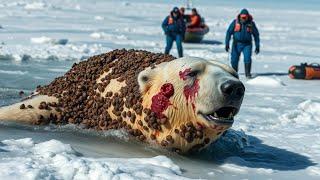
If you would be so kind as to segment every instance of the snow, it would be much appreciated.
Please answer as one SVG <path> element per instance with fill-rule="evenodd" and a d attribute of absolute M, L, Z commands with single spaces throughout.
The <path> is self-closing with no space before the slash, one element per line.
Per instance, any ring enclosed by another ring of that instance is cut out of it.
<path fill-rule="evenodd" d="M 131 158 L 127 159 L 115 158 L 87 158 L 79 156 L 70 145 L 61 142 L 56 140 L 51 140 L 39 143 L 36 143 L 30 138 L 13 140 L 13 139 L 2 141 L 0 147 L 0 179 L 125 179 L 123 180 L 132 179 L 187 179 L 180 176 L 181 172 L 180 168 L 176 165 L 168 158 L 164 156 L 158 156 L 151 158 Z"/>
<path fill-rule="evenodd" d="M 32 43 L 37 44 L 44 44 L 52 42 L 52 39 L 48 37 L 43 36 L 41 37 L 35 37 L 30 39 Z"/>
<path fill-rule="evenodd" d="M 13 75 L 14 74 L 19 75 L 23 75 L 29 72 L 20 71 L 16 71 L 4 70 L 0 70 L 0 73 L 5 74 L 9 74 Z"/>
<path fill-rule="evenodd" d="M 316 167 L 309 167 L 308 170 L 310 175 L 319 176 L 320 178 L 320 168 Z"/>
<path fill-rule="evenodd" d="M 30 39 L 31 43 L 38 44 L 48 44 L 52 43 L 50 44 L 62 45 L 66 45 L 68 43 L 68 39 L 53 39 L 49 37 L 43 36 L 39 37 L 34 37 Z"/>
<path fill-rule="evenodd" d="M 280 79 L 267 77 L 255 77 L 255 78 L 248 80 L 246 83 L 250 85 L 256 86 L 260 86 L 275 87 L 280 87 L 285 85 Z"/>
<path fill-rule="evenodd" d="M 97 39 L 100 39 L 106 35 L 104 33 L 100 33 L 96 32 L 91 34 L 90 33 L 90 37 Z"/>
<path fill-rule="evenodd" d="M 284 124 L 295 124 L 304 125 L 315 126 L 317 127 L 320 122 L 320 103 L 318 102 L 313 102 L 312 100 L 308 100 L 303 102 L 298 105 L 297 109 L 290 112 L 284 114 L 279 118 L 283 125 Z"/>
<path fill-rule="evenodd" d="M 2 49 L 2 55 L 0 55 L 0 59 L 10 60 L 11 59 L 17 61 L 32 60 L 36 61 L 49 60 L 78 60 L 85 59 L 90 56 L 104 52 L 110 50 L 110 49 L 106 47 L 102 47 L 101 44 L 89 44 L 75 45 L 71 43 L 65 44 L 67 40 L 61 41 L 54 41 L 50 38 L 36 38 L 31 41 L 36 42 L 32 47 L 22 46 L 23 45 L 18 45 L 14 47 L 7 47 L 4 49 Z"/>
<path fill-rule="evenodd" d="M 77 135 L 78 130 L 60 129 L 56 127 L 30 128 L 0 124 L 0 179 L 11 179 L 25 177 L 31 179 L 62 179 L 70 177 L 87 179 L 96 176 L 110 177 L 128 179 L 133 178 L 158 179 L 165 177 L 171 179 L 185 177 L 211 179 L 319 179 L 320 175 L 320 104 L 319 81 L 291 80 L 286 74 L 290 66 L 306 62 L 320 62 L 320 36 L 319 32 L 320 16 L 318 0 L 291 1 L 292 0 L 248 1 L 202 0 L 194 2 L 200 13 L 204 15 L 211 30 L 205 37 L 205 42 L 201 44 L 183 44 L 185 56 L 197 56 L 229 63 L 230 54 L 224 51 L 225 30 L 241 8 L 247 7 L 253 15 L 261 35 L 261 53 L 252 57 L 253 62 L 252 69 L 254 78 L 248 81 L 244 76 L 243 60 L 239 64 L 240 79 L 245 83 L 246 91 L 242 106 L 230 131 L 218 141 L 196 157 L 181 157 L 131 141 L 124 132 L 114 131 L 98 133 L 92 137 L 92 133 L 82 132 Z M 165 44 L 164 36 L 160 25 L 163 19 L 174 6 L 181 6 L 183 1 L 157 1 L 139 0 L 125 1 L 47 0 L 36 1 L 30 0 L 2 0 L 0 6 L 0 21 L 1 25 L 0 34 L 0 107 L 20 101 L 18 94 L 21 89 L 30 94 L 38 84 L 46 84 L 67 71 L 73 64 L 92 56 L 115 49 L 128 48 L 142 49 L 154 52 L 163 52 Z M 175 44 L 171 53 L 177 57 Z"/>
<path fill-rule="evenodd" d="M 248 173 L 247 168 L 242 167 L 232 164 L 225 164 L 221 166 L 223 170 L 224 169 L 226 171 L 230 173 L 231 171 L 231 173 L 234 172 L 232 173 L 246 174 Z"/>
<path fill-rule="evenodd" d="M 27 10 L 43 10 L 45 8 L 45 4 L 41 2 L 32 2 L 34 3 L 26 4 L 24 8 Z"/>
<path fill-rule="evenodd" d="M 100 16 L 95 16 L 94 19 L 98 21 L 103 20 L 104 20 L 104 17 Z"/>
<path fill-rule="evenodd" d="M 103 32 L 93 32 L 95 33 L 91 33 L 90 36 L 91 38 L 98 39 L 114 40 L 127 40 L 127 37 L 125 35 L 121 35 L 115 36 L 111 34 L 107 34 Z"/>

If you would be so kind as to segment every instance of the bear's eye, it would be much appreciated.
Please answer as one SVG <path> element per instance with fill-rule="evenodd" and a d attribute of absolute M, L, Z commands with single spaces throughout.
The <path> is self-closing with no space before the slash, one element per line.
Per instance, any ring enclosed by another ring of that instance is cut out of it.
<path fill-rule="evenodd" d="M 150 79 L 146 76 L 142 76 L 141 80 L 144 82 L 146 82 Z"/>
<path fill-rule="evenodd" d="M 198 75 L 199 71 L 193 71 L 189 73 L 186 75 L 189 77 L 196 77 Z"/>

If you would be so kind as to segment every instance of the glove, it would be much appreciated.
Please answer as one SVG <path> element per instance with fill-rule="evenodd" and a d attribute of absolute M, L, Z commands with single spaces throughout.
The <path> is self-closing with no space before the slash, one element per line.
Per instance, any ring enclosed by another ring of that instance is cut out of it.
<path fill-rule="evenodd" d="M 260 48 L 258 47 L 256 47 L 255 52 L 257 54 L 261 53 L 260 52 Z"/>
<path fill-rule="evenodd" d="M 225 47 L 225 51 L 228 52 L 229 52 L 230 47 L 228 46 L 230 45 L 226 45 Z"/>

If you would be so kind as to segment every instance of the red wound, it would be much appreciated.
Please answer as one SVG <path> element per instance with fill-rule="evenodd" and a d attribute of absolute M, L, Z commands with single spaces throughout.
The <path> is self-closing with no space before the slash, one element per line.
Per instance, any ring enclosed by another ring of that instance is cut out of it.
<path fill-rule="evenodd" d="M 187 105 L 188 105 L 188 101 L 191 101 L 192 109 L 195 110 L 195 104 L 194 102 L 195 98 L 197 95 L 200 88 L 199 84 L 199 80 L 197 78 L 192 85 L 188 85 L 184 87 L 184 94 L 187 101 Z M 180 79 L 185 80 L 183 81 L 187 80 L 189 72 L 190 74 L 192 70 L 193 69 L 189 68 L 182 71 L 180 71 L 179 74 Z"/>
<path fill-rule="evenodd" d="M 169 98 L 174 95 L 174 88 L 172 84 L 168 83 L 167 83 L 163 85 L 162 86 L 159 93 L 152 97 L 152 99 L 151 110 L 156 113 L 156 114 L 158 118 L 162 118 L 166 116 L 162 114 L 171 104 Z"/>
<path fill-rule="evenodd" d="M 160 94 L 161 93 L 165 96 L 169 98 L 174 94 L 174 89 L 172 84 L 168 83 L 167 83 L 163 85 L 162 86 L 160 90 Z"/>
<path fill-rule="evenodd" d="M 179 75 L 180 79 L 185 80 L 187 79 L 187 76 L 190 72 L 191 74 L 191 68 L 187 68 L 189 69 L 185 69 L 182 73 L 182 71 L 179 72 Z"/>
<path fill-rule="evenodd" d="M 187 100 L 187 102 L 190 101 L 192 105 L 193 110 L 195 110 L 195 103 L 194 105 L 195 98 L 197 95 L 200 88 L 199 84 L 199 80 L 197 78 L 192 85 L 188 85 L 184 87 L 184 93 L 185 97 Z"/>

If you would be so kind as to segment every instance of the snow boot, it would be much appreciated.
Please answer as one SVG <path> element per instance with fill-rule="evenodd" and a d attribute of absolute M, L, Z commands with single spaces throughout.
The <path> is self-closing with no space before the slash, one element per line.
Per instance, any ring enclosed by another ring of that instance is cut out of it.
<path fill-rule="evenodd" d="M 247 79 L 251 79 L 252 78 L 251 71 L 251 63 L 245 63 L 245 75 Z"/>

